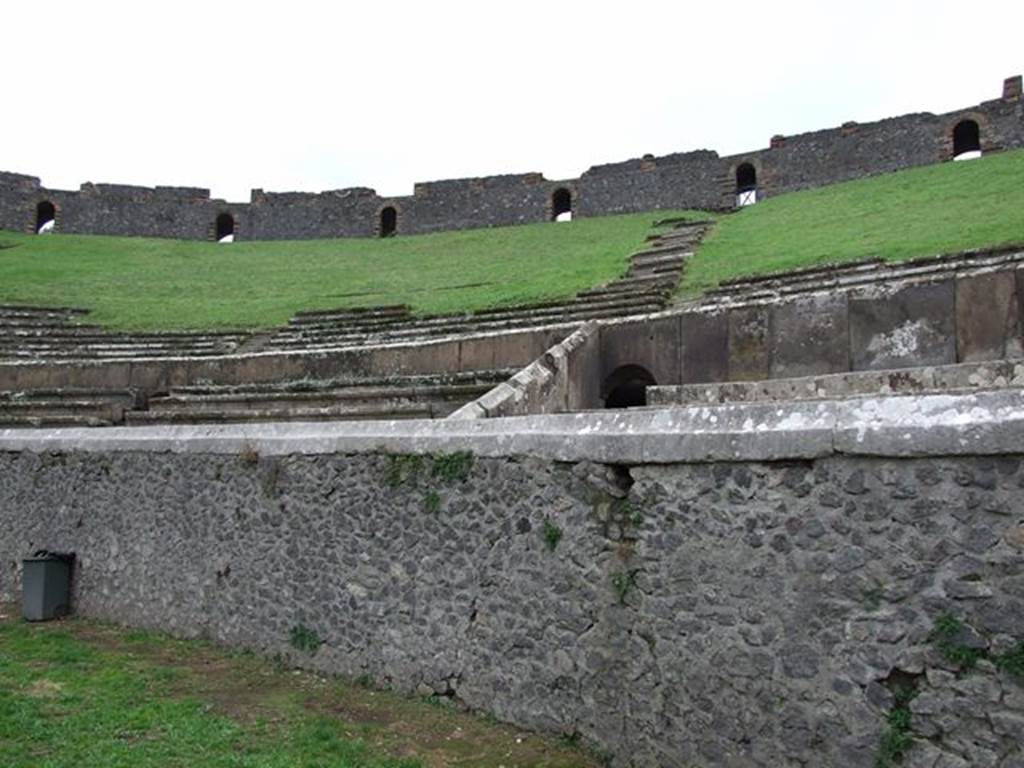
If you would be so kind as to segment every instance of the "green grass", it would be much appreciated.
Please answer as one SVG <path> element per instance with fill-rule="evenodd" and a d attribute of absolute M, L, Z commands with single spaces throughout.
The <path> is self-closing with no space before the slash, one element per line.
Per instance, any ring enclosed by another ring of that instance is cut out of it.
<path fill-rule="evenodd" d="M 207 768 L 263 768 L 300 766 L 342 768 L 415 768 L 420 762 L 375 756 L 358 740 L 344 738 L 338 725 L 325 716 L 287 709 L 278 722 L 255 721 L 243 724 L 215 712 L 202 701 L 170 694 L 180 675 L 167 668 L 134 663 L 125 655 L 93 648 L 63 631 L 36 632 L 26 625 L 0 625 L 0 750 L 5 768 L 50 768 L 79 766 L 101 768 L 136 768 L 201 765 Z"/>
<path fill-rule="evenodd" d="M 695 295 L 727 278 L 876 256 L 898 260 L 1024 240 L 1024 150 L 986 156 L 976 160 L 930 166 L 771 198 L 723 218 L 688 266 L 681 290 L 686 295 Z"/>
<path fill-rule="evenodd" d="M 537 735 L 524 738 L 522 730 L 450 707 L 431 706 L 416 698 L 373 688 L 371 678 L 349 681 L 300 672 L 248 652 L 232 652 L 201 641 L 179 640 L 157 632 L 130 630 L 81 619 L 32 624 L 15 620 L 12 608 L 0 604 L 0 764 L 5 768 L 367 768 L 415 768 L 426 765 L 528 765 L 540 768 L 596 768 L 593 756 Z"/>
<path fill-rule="evenodd" d="M 564 298 L 622 275 L 630 253 L 640 247 L 654 220 L 683 212 L 660 212 L 394 238 L 217 244 L 153 239 L 70 235 L 35 236 L 0 231 L 0 303 L 84 306 L 94 311 L 88 320 L 111 328 L 130 330 L 264 328 L 282 324 L 298 310 L 406 303 L 419 313 L 446 313 Z M 1024 240 L 1024 149 L 965 162 L 942 164 L 771 198 L 722 219 L 688 265 L 680 291 L 693 296 L 729 278 L 874 256 L 897 260 Z"/>
<path fill-rule="evenodd" d="M 680 212 L 659 212 L 436 234 L 390 238 L 220 244 L 153 239 L 58 234 L 42 236 L 0 232 L 0 303 L 84 306 L 94 311 L 88 320 L 113 328 L 141 330 L 176 329 L 259 328 L 282 324 L 297 310 L 407 303 L 420 313 L 458 312 L 496 306 L 564 298 L 622 275 L 630 253 L 640 248 L 655 219 Z"/>

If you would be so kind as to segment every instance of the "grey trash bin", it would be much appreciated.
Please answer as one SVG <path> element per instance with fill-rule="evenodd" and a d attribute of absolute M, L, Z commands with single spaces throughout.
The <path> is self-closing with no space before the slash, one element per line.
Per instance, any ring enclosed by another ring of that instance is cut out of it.
<path fill-rule="evenodd" d="M 66 556 L 38 555 L 23 560 L 22 586 L 22 599 L 23 617 L 29 621 L 44 621 L 69 614 L 70 608 L 70 585 L 72 569 L 72 559 Z"/>

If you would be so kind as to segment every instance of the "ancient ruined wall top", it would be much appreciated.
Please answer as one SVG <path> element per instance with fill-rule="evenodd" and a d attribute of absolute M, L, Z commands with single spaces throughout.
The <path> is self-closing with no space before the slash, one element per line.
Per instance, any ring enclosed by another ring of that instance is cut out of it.
<path fill-rule="evenodd" d="M 249 203 L 211 199 L 208 189 L 185 187 L 147 187 L 87 182 L 76 192 L 46 189 L 36 177 L 0 171 L 0 228 L 32 232 L 40 225 L 40 203 L 51 213 L 57 231 L 202 239 L 215 239 L 228 232 L 238 239 L 292 239 L 407 234 L 547 221 L 563 213 L 588 216 L 671 208 L 727 209 L 737 205 L 737 193 L 746 192 L 751 200 L 951 159 L 958 149 L 953 132 L 965 120 L 981 153 L 1024 147 L 1024 107 L 1020 75 L 1004 80 L 1001 97 L 941 115 L 921 112 L 865 123 L 850 121 L 840 126 L 769 139 L 768 147 L 726 157 L 707 149 L 593 165 L 577 179 L 553 181 L 536 172 L 415 183 L 412 195 L 382 198 L 371 188 L 359 187 L 314 193 L 252 191 Z"/>

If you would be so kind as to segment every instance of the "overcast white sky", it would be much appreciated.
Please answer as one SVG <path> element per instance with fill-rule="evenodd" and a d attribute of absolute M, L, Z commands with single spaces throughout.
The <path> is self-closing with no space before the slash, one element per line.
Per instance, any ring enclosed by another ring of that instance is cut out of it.
<path fill-rule="evenodd" d="M 1024 71 L 1024 1 L 831 2 L 579 2 L 571 1 L 324 3 L 304 2 L 91 2 L 5 3 L 2 16 L 3 117 L 0 121 L 0 169 L 40 175 L 46 186 L 74 189 L 83 181 L 201 186 L 233 201 L 248 201 L 251 187 L 279 191 L 371 186 L 383 194 L 411 194 L 413 181 L 538 170 L 555 179 L 577 176 L 592 164 L 704 147 L 726 154 L 764 147 L 773 133 L 793 133 L 916 111 L 944 111 L 1000 96 L 1002 78 Z"/>

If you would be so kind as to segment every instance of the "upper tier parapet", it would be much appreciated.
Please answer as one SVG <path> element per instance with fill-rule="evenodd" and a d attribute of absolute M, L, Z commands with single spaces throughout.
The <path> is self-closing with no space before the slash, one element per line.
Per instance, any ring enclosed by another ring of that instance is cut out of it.
<path fill-rule="evenodd" d="M 965 153 L 985 153 L 1024 147 L 1024 110 L 1021 75 L 1004 79 L 1002 97 L 944 114 L 921 112 L 864 123 L 849 121 L 840 126 L 770 139 L 767 148 L 724 157 L 707 149 L 594 165 L 576 179 L 552 181 L 537 172 L 421 182 L 406 196 L 379 196 L 374 189 L 358 187 L 314 193 L 252 191 L 249 203 L 213 199 L 205 188 L 84 183 L 77 192 L 48 189 L 34 176 L 0 171 L 0 228 L 34 233 L 47 221 L 58 232 L 211 240 L 233 235 L 234 239 L 263 240 L 385 236 L 550 221 L 562 214 L 594 216 L 673 208 L 727 209 L 779 194 L 950 160 Z"/>

